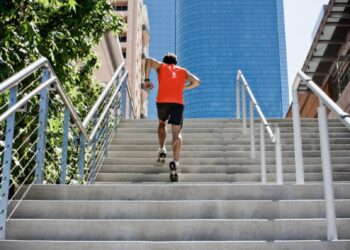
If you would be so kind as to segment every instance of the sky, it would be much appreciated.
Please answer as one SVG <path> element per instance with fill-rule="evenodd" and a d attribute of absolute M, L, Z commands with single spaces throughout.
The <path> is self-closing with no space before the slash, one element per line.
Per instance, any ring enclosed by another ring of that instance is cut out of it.
<path fill-rule="evenodd" d="M 297 73 L 301 69 L 304 62 L 311 46 L 312 42 L 312 34 L 316 24 L 323 5 L 328 4 L 329 0 L 284 0 L 285 18 L 286 33 L 287 53 L 287 59 L 289 80 L 289 84 L 292 84 Z"/>

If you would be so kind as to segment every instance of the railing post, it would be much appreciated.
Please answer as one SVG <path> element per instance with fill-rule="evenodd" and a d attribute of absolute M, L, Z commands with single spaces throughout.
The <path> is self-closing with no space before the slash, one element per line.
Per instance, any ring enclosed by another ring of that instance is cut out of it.
<path fill-rule="evenodd" d="M 236 77 L 236 118 L 239 119 L 240 119 L 241 115 L 240 114 L 240 76 L 241 72 L 239 70 Z"/>
<path fill-rule="evenodd" d="M 255 139 L 255 132 L 254 115 L 254 104 L 251 100 L 250 102 L 250 131 L 251 147 L 251 151 L 250 153 L 251 159 L 256 159 Z"/>
<path fill-rule="evenodd" d="M 295 155 L 296 177 L 296 183 L 299 184 L 304 184 L 304 173 L 303 152 L 302 146 L 301 131 L 301 126 L 299 108 L 299 103 L 297 89 L 293 89 L 292 91 L 293 97 L 293 102 L 292 106 L 293 110 L 293 124 L 294 146 Z"/>
<path fill-rule="evenodd" d="M 280 136 L 280 129 L 277 125 L 275 132 L 276 140 L 275 144 L 276 162 L 276 176 L 277 184 L 283 184 L 283 176 L 282 157 L 281 143 Z"/>
<path fill-rule="evenodd" d="M 260 123 L 260 143 L 261 161 L 261 181 L 264 185 L 267 181 L 266 172 L 266 159 L 265 136 L 265 125 L 262 123 Z"/>
<path fill-rule="evenodd" d="M 62 151 L 61 167 L 60 180 L 60 184 L 65 184 L 66 177 L 66 173 L 68 154 L 68 138 L 70 123 L 70 110 L 67 108 L 65 108 L 64 117 L 64 128 L 63 132 Z"/>
<path fill-rule="evenodd" d="M 78 169 L 79 175 L 82 181 L 83 180 L 84 180 L 84 172 L 85 164 L 85 154 L 86 142 L 84 134 L 81 131 L 79 138 L 79 147 L 78 164 Z"/>
<path fill-rule="evenodd" d="M 247 114 L 246 109 L 246 90 L 244 84 L 242 87 L 242 111 L 243 115 L 242 119 L 243 125 L 243 133 L 246 134 L 247 134 L 247 125 L 246 116 L 247 118 L 246 112 Z"/>
<path fill-rule="evenodd" d="M 121 92 L 121 99 L 120 97 L 121 103 L 120 107 L 121 111 L 121 114 L 122 118 L 126 119 L 127 117 L 127 93 L 126 86 L 127 82 L 125 79 L 124 82 L 123 82 L 120 90 Z"/>
<path fill-rule="evenodd" d="M 96 156 L 97 138 L 97 134 L 98 134 L 97 132 L 94 138 L 93 137 L 92 152 L 92 159 L 90 177 L 90 184 L 93 184 L 95 182 L 96 168 Z M 93 119 L 93 126 L 95 127 L 97 124 L 97 115 L 96 113 Z"/>
<path fill-rule="evenodd" d="M 119 121 L 119 114 L 120 110 L 121 106 L 120 108 L 121 92 L 122 91 L 121 88 L 116 96 L 115 104 L 115 108 L 114 113 L 115 113 L 114 128 L 114 132 L 116 132 L 118 127 Z M 118 81 L 116 81 L 115 86 L 116 88 L 118 85 Z M 118 79 L 119 81 L 121 80 L 119 79 Z"/>
<path fill-rule="evenodd" d="M 108 148 L 109 132 L 109 112 L 108 110 L 106 115 L 105 122 L 105 135 L 103 149 L 104 147 L 104 156 L 107 157 L 108 155 Z M 106 105 L 108 105 L 109 101 L 109 95 L 107 95 L 106 100 Z"/>
<path fill-rule="evenodd" d="M 35 183 L 40 185 L 43 181 L 43 174 L 45 162 L 46 140 L 46 135 L 47 119 L 48 113 L 49 95 L 49 90 L 50 89 L 46 88 L 41 91 L 39 111 L 39 124 L 38 133 L 37 152 L 36 159 L 35 178 L 36 176 Z M 43 68 L 43 73 L 41 82 L 43 83 L 48 80 L 51 76 L 51 72 L 50 72 L 49 68 Z"/>
<path fill-rule="evenodd" d="M 337 233 L 335 208 L 334 199 L 333 181 L 331 161 L 329 140 L 328 129 L 328 125 L 326 109 L 321 100 L 320 101 L 320 105 L 318 108 L 318 114 L 320 137 L 321 153 L 323 174 L 324 188 L 324 192 L 326 209 L 327 231 L 327 239 L 330 241 L 338 239 Z"/>
<path fill-rule="evenodd" d="M 12 159 L 13 139 L 14 135 L 15 117 L 15 112 L 7 118 L 6 125 L 5 145 L 5 149 L 3 161 L 3 171 L 1 188 L 0 207 L 0 241 L 5 239 L 6 226 L 7 216 L 7 210 L 9 190 L 10 180 L 10 174 Z M 17 100 L 17 87 L 13 87 L 10 91 L 8 108 L 10 108 L 16 104 Z"/>

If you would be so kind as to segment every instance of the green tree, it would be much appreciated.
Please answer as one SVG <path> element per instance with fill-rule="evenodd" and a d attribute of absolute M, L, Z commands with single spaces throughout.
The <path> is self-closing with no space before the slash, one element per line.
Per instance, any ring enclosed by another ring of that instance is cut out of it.
<path fill-rule="evenodd" d="M 22 69 L 39 58 L 44 56 L 48 58 L 82 119 L 97 98 L 101 88 L 93 79 L 93 71 L 98 63 L 93 49 L 100 41 L 103 34 L 107 32 L 118 33 L 122 28 L 123 20 L 115 15 L 111 6 L 104 0 L 0 0 L 0 82 Z M 59 163 L 59 151 L 61 144 L 63 108 L 58 97 L 53 94 L 51 100 L 56 108 L 50 111 L 50 116 L 48 128 L 48 142 L 51 146 L 50 153 L 54 156 L 48 159 L 49 170 L 48 176 L 54 173 L 49 181 L 55 182 L 57 178 L 57 167 Z M 28 114 L 19 126 L 28 130 L 27 135 L 35 126 L 27 124 L 37 115 L 35 107 L 39 100 L 33 99 L 28 108 Z M 2 93 L 0 103 L 1 108 L 7 101 L 7 96 Z M 74 165 L 76 160 L 70 152 L 70 164 Z M 14 159 L 14 164 L 18 164 L 18 159 Z M 24 86 L 35 78 L 26 81 Z M 35 136 L 30 141 L 33 145 Z M 26 152 L 19 152 L 19 157 Z M 27 160 L 31 157 L 30 153 Z"/>

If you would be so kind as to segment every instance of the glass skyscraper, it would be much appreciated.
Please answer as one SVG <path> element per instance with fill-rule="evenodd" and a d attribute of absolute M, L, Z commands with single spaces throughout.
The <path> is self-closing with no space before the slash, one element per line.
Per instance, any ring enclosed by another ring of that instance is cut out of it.
<path fill-rule="evenodd" d="M 149 19 L 150 27 L 150 33 L 151 35 L 149 52 L 150 56 L 160 61 L 161 61 L 164 55 L 169 52 L 175 53 L 175 45 L 176 41 L 175 30 L 176 24 L 175 22 L 176 18 L 175 14 L 176 0 L 144 0 L 148 10 Z M 148 118 L 157 118 L 157 113 L 156 106 L 155 102 L 158 89 L 157 88 L 157 75 L 152 71 L 150 78 L 153 83 L 155 83 L 155 88 L 150 93 L 148 108 Z"/>
<path fill-rule="evenodd" d="M 263 111 L 267 117 L 282 117 L 288 110 L 288 90 L 283 6 L 283 0 L 196 0 L 192 1 L 184 0 L 177 0 L 177 52 L 179 64 L 187 68 L 202 80 L 201 88 L 185 92 L 186 109 L 185 118 L 219 118 L 236 117 L 235 87 L 236 70 L 241 69 L 246 77 Z"/>
<path fill-rule="evenodd" d="M 236 103 L 235 82 L 237 70 L 242 70 L 252 88 L 253 92 L 263 111 L 267 117 L 283 117 L 287 111 L 289 104 L 286 57 L 285 32 L 284 23 L 283 0 L 145 0 L 149 11 L 151 32 L 150 55 L 160 60 L 167 51 L 176 51 L 178 57 L 179 65 L 184 67 L 199 77 L 202 81 L 201 87 L 193 90 L 185 91 L 185 118 L 232 118 L 236 116 Z M 153 96 L 150 100 L 150 111 L 154 108 L 156 91 L 153 91 Z M 156 111 L 150 113 L 150 117 L 156 117 Z M 174 33 L 171 32 L 173 26 Z"/>

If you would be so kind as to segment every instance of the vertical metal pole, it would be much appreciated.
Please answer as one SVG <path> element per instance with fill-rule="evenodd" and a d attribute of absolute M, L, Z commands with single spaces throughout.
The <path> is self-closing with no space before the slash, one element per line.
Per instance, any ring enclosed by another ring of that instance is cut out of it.
<path fill-rule="evenodd" d="M 263 123 L 260 123 L 260 143 L 261 161 L 261 181 L 264 185 L 267 181 L 266 172 L 266 161 L 265 136 L 265 128 Z"/>
<path fill-rule="evenodd" d="M 9 190 L 10 180 L 10 175 L 12 159 L 13 139 L 14 135 L 15 117 L 15 112 L 7 118 L 6 125 L 5 148 L 3 163 L 2 182 L 1 186 L 0 209 L 0 240 L 4 240 L 5 236 L 7 216 L 7 210 Z M 8 108 L 10 108 L 16 104 L 17 98 L 17 87 L 13 87 L 10 91 Z"/>
<path fill-rule="evenodd" d="M 97 138 L 98 134 L 97 132 L 94 138 L 93 137 L 92 154 L 92 161 L 90 177 L 90 184 L 93 184 L 95 182 L 96 168 L 96 156 Z M 97 115 L 95 114 L 93 122 L 93 126 L 95 127 L 97 123 Z"/>
<path fill-rule="evenodd" d="M 282 154 L 280 136 L 280 129 L 277 125 L 275 132 L 276 136 L 275 148 L 276 158 L 276 176 L 277 184 L 283 184 L 283 177 L 282 160 Z"/>
<path fill-rule="evenodd" d="M 122 118 L 126 119 L 127 117 L 127 113 L 126 115 L 127 110 L 126 103 L 127 103 L 126 92 L 126 86 L 124 86 L 128 83 L 127 82 L 125 79 L 123 83 L 122 84 L 120 92 L 121 90 L 121 114 Z"/>
<path fill-rule="evenodd" d="M 38 133 L 37 152 L 36 159 L 35 178 L 36 176 L 35 183 L 40 185 L 43 181 L 43 174 L 45 161 L 46 141 L 46 134 L 47 120 L 48 112 L 49 94 L 48 96 L 49 91 L 48 87 L 41 91 L 40 103 L 39 110 L 39 124 Z M 51 71 L 47 68 L 43 68 L 43 73 L 41 82 L 43 83 L 48 80 L 51 76 Z"/>
<path fill-rule="evenodd" d="M 239 71 L 238 71 L 236 79 L 236 118 L 239 119 L 240 119 L 241 115 L 240 114 L 240 76 L 241 72 Z"/>
<path fill-rule="evenodd" d="M 294 145 L 295 156 L 296 174 L 296 183 L 299 184 L 304 184 L 304 173 L 303 152 L 302 146 L 301 131 L 301 125 L 300 118 L 299 103 L 297 90 L 293 90 L 293 102 L 292 106 L 293 110 L 293 123 Z"/>
<path fill-rule="evenodd" d="M 339 239 L 338 238 L 336 223 L 336 217 L 334 199 L 333 181 L 330 151 L 328 129 L 328 125 L 326 109 L 321 100 L 320 101 L 320 105 L 318 108 L 318 114 L 320 137 L 321 152 L 323 175 L 324 187 L 325 201 L 326 209 L 327 231 L 327 239 L 330 241 Z"/>
<path fill-rule="evenodd" d="M 116 132 L 118 127 L 119 119 L 118 120 L 119 116 L 119 114 L 120 106 L 119 108 L 120 102 L 120 91 L 122 90 L 119 90 L 119 92 L 116 96 L 115 104 L 115 108 L 114 113 L 115 113 L 114 128 L 114 132 Z M 118 84 L 118 82 L 116 82 L 116 87 Z"/>
<path fill-rule="evenodd" d="M 246 134 L 247 134 L 247 123 L 246 119 L 247 115 L 246 108 L 246 90 L 244 84 L 242 87 L 242 111 L 243 115 L 242 119 L 243 125 L 243 133 Z"/>
<path fill-rule="evenodd" d="M 131 119 L 130 114 L 131 105 L 130 104 L 130 98 L 128 94 L 128 90 L 127 89 L 128 87 L 126 86 L 126 119 Z"/>
<path fill-rule="evenodd" d="M 251 159 L 256 159 L 255 139 L 255 132 L 254 115 L 254 104 L 251 100 L 250 102 L 250 131 L 251 147 L 251 151 L 250 153 Z"/>
<path fill-rule="evenodd" d="M 86 142 L 85 137 L 83 133 L 80 133 L 79 140 L 79 147 L 78 164 L 78 169 L 79 175 L 82 181 L 83 179 L 84 181 L 84 177 L 85 159 L 85 152 Z"/>
<path fill-rule="evenodd" d="M 66 173 L 68 154 L 68 138 L 70 123 L 70 110 L 67 108 L 65 108 L 64 117 L 64 128 L 63 132 L 62 151 L 61 167 L 60 180 L 60 184 L 65 184 L 66 177 Z"/>
<path fill-rule="evenodd" d="M 108 155 L 108 148 L 109 132 L 109 110 L 106 115 L 105 122 L 106 123 L 105 126 L 105 132 L 106 130 L 105 134 L 104 143 L 103 149 L 104 147 L 104 156 L 107 157 Z M 108 105 L 109 101 L 109 94 L 106 98 L 106 105 Z"/>

